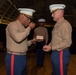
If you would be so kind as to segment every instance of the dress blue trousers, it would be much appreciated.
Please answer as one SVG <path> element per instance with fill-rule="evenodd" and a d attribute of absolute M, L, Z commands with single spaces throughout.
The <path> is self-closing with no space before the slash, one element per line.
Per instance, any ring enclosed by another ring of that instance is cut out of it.
<path fill-rule="evenodd" d="M 43 65 L 44 59 L 44 51 L 41 49 L 37 49 L 37 65 Z"/>
<path fill-rule="evenodd" d="M 40 41 L 42 42 L 36 42 L 36 47 L 37 59 L 37 65 L 41 65 L 42 67 L 44 60 L 44 55 L 43 46 L 45 45 L 45 41 Z"/>
<path fill-rule="evenodd" d="M 6 66 L 7 75 L 26 75 L 26 56 L 24 55 L 17 55 L 9 54 L 7 53 L 5 58 Z"/>
<path fill-rule="evenodd" d="M 52 55 L 51 55 L 53 67 L 53 75 L 67 75 L 67 71 L 68 65 L 70 61 L 70 53 L 68 49 L 65 49 L 61 51 L 52 51 Z"/>

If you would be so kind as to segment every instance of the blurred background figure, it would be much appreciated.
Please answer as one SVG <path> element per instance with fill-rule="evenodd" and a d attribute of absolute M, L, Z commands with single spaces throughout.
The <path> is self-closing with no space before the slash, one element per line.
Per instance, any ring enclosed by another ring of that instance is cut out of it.
<path fill-rule="evenodd" d="M 43 66 L 44 58 L 44 51 L 42 49 L 45 44 L 47 44 L 48 40 L 48 32 L 46 28 L 44 27 L 45 21 L 46 20 L 42 18 L 38 20 L 39 26 L 40 27 L 35 28 L 34 33 L 34 39 L 35 37 L 37 41 L 36 42 L 36 47 L 37 59 L 36 63 L 37 61 L 36 65 L 38 66 L 42 66 L 41 67 Z"/>

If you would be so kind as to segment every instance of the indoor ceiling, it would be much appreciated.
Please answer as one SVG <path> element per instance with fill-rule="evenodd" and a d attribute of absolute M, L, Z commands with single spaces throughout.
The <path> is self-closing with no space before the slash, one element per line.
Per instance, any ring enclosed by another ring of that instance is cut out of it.
<path fill-rule="evenodd" d="M 18 11 L 17 9 L 22 7 L 23 8 L 28 7 L 26 8 L 31 8 L 37 11 L 34 13 L 34 19 L 35 23 L 39 18 L 45 18 L 47 23 L 52 23 L 53 22 L 52 19 L 49 9 L 49 5 L 54 4 L 60 3 L 58 4 L 62 3 L 66 5 L 65 12 L 65 16 L 76 16 L 76 0 L 0 0 L 0 22 L 2 23 L 3 22 L 7 22 L 7 23 L 14 20 L 17 16 L 19 12 Z"/>

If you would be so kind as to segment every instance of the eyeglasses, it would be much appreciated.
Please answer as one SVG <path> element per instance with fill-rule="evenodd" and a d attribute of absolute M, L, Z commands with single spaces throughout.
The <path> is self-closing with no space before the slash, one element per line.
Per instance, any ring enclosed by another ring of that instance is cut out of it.
<path fill-rule="evenodd" d="M 25 16 L 29 19 L 31 20 L 33 18 L 29 16 L 24 14 L 24 16 Z"/>

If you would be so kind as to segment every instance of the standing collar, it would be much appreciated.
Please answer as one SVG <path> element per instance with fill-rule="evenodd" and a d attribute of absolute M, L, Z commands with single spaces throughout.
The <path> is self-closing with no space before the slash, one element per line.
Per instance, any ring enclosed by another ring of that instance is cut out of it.
<path fill-rule="evenodd" d="M 62 17 L 55 25 L 55 27 L 60 26 L 60 24 L 64 19 L 64 17 Z"/>
<path fill-rule="evenodd" d="M 60 21 L 64 20 L 64 17 L 62 17 L 57 23 L 62 22 Z"/>
<path fill-rule="evenodd" d="M 19 20 L 16 21 L 20 24 L 18 25 L 22 25 L 23 26 Z"/>

